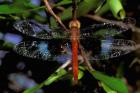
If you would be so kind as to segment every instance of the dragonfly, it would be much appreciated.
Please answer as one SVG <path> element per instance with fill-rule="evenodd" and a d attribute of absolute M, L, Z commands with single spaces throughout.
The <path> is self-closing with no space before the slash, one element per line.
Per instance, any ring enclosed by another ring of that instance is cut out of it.
<path fill-rule="evenodd" d="M 72 45 L 70 41 L 70 33 L 68 32 L 63 32 L 63 30 L 61 29 L 50 29 L 47 25 L 45 26 L 35 21 L 29 20 L 21 20 L 23 21 L 19 21 L 15 22 L 14 26 L 18 31 L 22 32 L 22 33 L 32 37 L 37 38 L 37 40 L 35 41 L 30 40 L 21 42 L 14 47 L 14 51 L 19 54 L 24 56 L 36 59 L 39 59 L 47 61 L 57 61 L 61 63 L 63 63 L 67 61 L 67 60 L 71 60 L 73 54 L 72 49 Z M 133 47 L 136 45 L 134 41 L 130 40 L 118 39 L 109 38 L 107 37 L 112 37 L 113 33 L 113 32 L 110 31 L 114 31 L 116 35 L 117 34 L 121 33 L 126 30 L 122 29 L 117 29 L 111 25 L 107 24 L 95 24 L 91 26 L 86 28 L 81 29 L 80 32 L 81 33 L 79 37 L 81 44 L 86 52 L 88 56 L 88 60 L 92 62 L 92 61 L 99 60 L 109 60 L 107 59 L 118 57 L 129 53 L 133 50 L 129 49 L 127 49 L 125 50 L 121 48 L 129 47 Z M 98 39 L 98 37 L 102 37 L 101 35 L 97 33 L 98 31 L 99 33 L 101 29 L 108 29 L 104 31 L 108 31 L 103 37 L 107 39 Z M 84 59 L 81 59 L 81 55 L 79 52 L 79 50 L 77 50 L 78 51 L 77 53 L 78 61 L 82 61 Z M 109 30 L 111 34 L 109 34 Z"/>
<path fill-rule="evenodd" d="M 128 30 L 120 27 L 111 23 L 95 24 L 85 28 L 80 29 L 80 23 L 77 18 L 76 15 L 77 6 L 76 0 L 73 0 L 73 4 L 72 19 L 69 24 L 70 29 L 67 31 L 65 31 L 61 28 L 57 28 L 53 29 L 49 27 L 49 26 L 45 24 L 41 24 L 33 20 L 23 20 L 17 21 L 13 24 L 14 28 L 22 33 L 27 35 L 39 39 L 35 41 L 30 40 L 21 42 L 14 47 L 14 51 L 19 54 L 27 57 L 44 60 L 54 60 L 58 61 L 62 63 L 66 62 L 67 60 L 71 60 L 72 64 L 73 71 L 74 81 L 78 82 L 78 62 L 81 61 L 105 60 L 109 60 L 107 59 L 118 57 L 129 53 L 133 50 L 126 48 L 128 49 L 124 49 L 126 46 L 131 48 L 135 46 L 135 42 L 131 40 L 120 39 L 116 39 L 110 38 L 117 34 L 123 33 L 124 32 Z"/>

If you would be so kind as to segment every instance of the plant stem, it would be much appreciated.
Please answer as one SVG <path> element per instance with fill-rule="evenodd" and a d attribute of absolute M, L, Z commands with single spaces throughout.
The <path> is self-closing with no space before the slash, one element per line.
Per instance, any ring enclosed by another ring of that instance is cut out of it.
<path fill-rule="evenodd" d="M 60 17 L 57 16 L 53 11 L 51 7 L 48 2 L 48 0 L 44 0 L 45 6 L 46 6 L 46 10 L 48 10 L 50 14 L 54 17 L 63 28 L 65 31 L 69 31 L 63 23 L 60 18 Z"/>

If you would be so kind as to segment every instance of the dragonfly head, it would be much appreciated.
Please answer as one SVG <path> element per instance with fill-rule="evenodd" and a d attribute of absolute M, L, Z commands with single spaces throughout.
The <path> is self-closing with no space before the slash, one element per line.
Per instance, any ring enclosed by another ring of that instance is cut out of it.
<path fill-rule="evenodd" d="M 73 21 L 70 21 L 69 26 L 70 30 L 72 28 L 74 28 L 80 29 L 80 22 L 77 20 L 72 20 Z"/>

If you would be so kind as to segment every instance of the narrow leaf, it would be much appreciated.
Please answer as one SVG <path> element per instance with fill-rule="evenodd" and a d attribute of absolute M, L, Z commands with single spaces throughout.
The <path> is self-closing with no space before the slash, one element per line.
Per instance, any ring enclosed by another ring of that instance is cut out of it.
<path fill-rule="evenodd" d="M 100 72 L 96 71 L 92 71 L 91 74 L 98 80 L 99 80 L 105 84 L 110 88 L 115 91 L 117 91 L 117 93 L 128 93 L 128 89 L 124 82 L 120 79 L 114 77 L 110 77 Z"/>
<path fill-rule="evenodd" d="M 4 5 L 0 5 L 0 14 L 9 14 L 16 13 L 20 13 L 25 10 L 18 7 L 11 5 L 4 4 L 6 5 Z"/>
<path fill-rule="evenodd" d="M 44 83 L 42 83 L 40 84 L 35 86 L 31 88 L 25 90 L 23 93 L 34 93 L 38 90 L 43 87 Z"/>
<path fill-rule="evenodd" d="M 44 82 L 45 85 L 49 85 L 54 82 L 61 78 L 61 77 L 67 73 L 65 69 L 59 69 L 54 73 L 46 80 Z"/>
<path fill-rule="evenodd" d="M 102 82 L 101 81 L 101 85 L 106 92 L 107 93 L 116 93 L 118 92 L 114 91 L 107 86 L 107 85 Z"/>
<path fill-rule="evenodd" d="M 93 10 L 94 10 L 99 6 L 97 6 L 99 2 L 99 0 L 83 0 L 82 2 L 78 4 L 77 16 L 79 17 L 84 15 L 90 11 Z M 60 15 L 62 20 L 68 19 L 72 17 L 72 14 L 71 9 L 72 11 L 71 7 L 67 9 Z"/>
<path fill-rule="evenodd" d="M 35 87 L 27 89 L 22 93 L 34 93 L 41 88 L 46 85 L 49 85 L 54 82 L 61 78 L 61 77 L 67 73 L 65 69 L 60 68 L 58 69 L 57 69 L 55 73 L 54 73 L 47 79 L 40 84 L 35 86 Z"/>
<path fill-rule="evenodd" d="M 78 80 L 79 80 L 84 76 L 84 72 L 83 71 L 79 69 L 78 76 Z"/>
<path fill-rule="evenodd" d="M 84 0 L 78 4 L 77 15 L 77 17 L 83 16 L 87 13 L 92 10 L 94 10 L 99 6 L 97 6 L 99 2 L 99 0 Z M 67 20 L 71 18 L 72 18 L 72 7 L 70 7 L 66 9 L 60 14 L 59 13 L 59 17 L 60 17 L 62 21 Z M 54 18 L 51 18 L 51 26 L 53 27 L 57 27 L 57 26 L 56 22 Z"/>
<path fill-rule="evenodd" d="M 110 8 L 109 7 L 108 3 L 105 3 L 99 10 L 94 13 L 97 15 L 102 15 L 108 11 L 109 11 Z"/>
<path fill-rule="evenodd" d="M 72 3 L 72 0 L 63 0 L 58 3 L 54 5 L 57 6 L 58 6 L 70 4 Z"/>

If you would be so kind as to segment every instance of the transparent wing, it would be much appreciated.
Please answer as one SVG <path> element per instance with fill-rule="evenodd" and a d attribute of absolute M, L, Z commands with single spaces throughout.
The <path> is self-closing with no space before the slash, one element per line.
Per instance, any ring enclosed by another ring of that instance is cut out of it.
<path fill-rule="evenodd" d="M 34 37 L 42 39 L 50 39 L 46 41 L 48 42 L 40 41 L 28 41 L 22 42 L 18 44 L 14 47 L 14 52 L 15 50 L 18 54 L 29 57 L 34 58 L 45 60 L 51 59 L 64 62 L 64 60 L 70 59 L 72 54 L 71 55 L 70 38 L 70 33 L 68 33 L 59 28 L 57 29 L 51 29 L 46 25 L 40 24 L 33 20 L 24 20 L 22 21 L 17 21 L 14 25 L 14 26 L 16 29 L 24 34 Z M 89 60 L 105 60 L 111 58 L 117 57 L 131 52 L 132 51 L 131 48 L 127 48 L 130 47 L 134 47 L 136 43 L 130 40 L 117 39 L 101 40 L 110 37 L 112 37 L 123 32 L 127 31 L 128 30 L 125 26 L 124 28 L 110 23 L 105 23 L 103 24 L 98 24 L 92 25 L 86 28 L 80 30 L 80 41 L 84 48 L 87 50 L 88 54 L 90 54 Z M 65 40 L 70 43 L 66 47 L 64 43 L 63 43 Z M 64 51 L 65 49 L 65 53 Z"/>
<path fill-rule="evenodd" d="M 81 38 L 89 38 L 87 37 L 93 38 L 104 39 L 108 37 L 113 37 L 114 36 L 122 33 L 128 31 L 128 28 L 124 27 L 124 28 L 114 24 L 108 23 L 104 23 L 102 24 L 95 24 L 85 28 L 81 29 Z"/>
<path fill-rule="evenodd" d="M 67 61 L 67 60 L 71 60 L 71 48 L 70 43 L 69 45 L 65 45 L 69 43 L 61 43 L 60 44 L 61 40 L 60 42 L 56 44 L 55 41 L 53 44 L 52 41 L 48 42 L 40 41 L 25 41 L 27 42 L 22 42 L 16 45 L 14 49 L 15 52 L 21 55 L 32 58 L 44 60 L 48 60 L 52 61 L 53 60 L 63 63 Z M 92 46 L 92 42 L 89 46 L 88 44 L 89 47 L 85 47 L 89 49 L 87 49 L 87 54 L 90 53 L 90 56 L 88 56 L 89 61 L 90 60 L 106 60 L 112 58 L 118 57 L 129 53 L 133 51 L 135 46 L 135 42 L 134 42 L 130 40 L 119 39 L 116 39 L 112 40 L 100 40 L 100 44 L 94 43 L 98 45 L 94 46 Z M 81 56 L 80 53 L 79 56 Z"/>
<path fill-rule="evenodd" d="M 33 20 L 20 20 L 22 21 L 18 21 L 14 23 L 14 28 L 19 31 L 26 35 L 41 39 L 45 39 L 60 38 L 71 39 L 69 38 L 70 34 L 69 32 L 65 32 L 64 30 L 60 28 L 56 28 L 52 29 L 47 25 L 41 24 Z M 124 32 L 128 30 L 128 28 L 124 27 L 124 28 L 111 23 L 104 23 L 102 24 L 95 24 L 85 28 L 82 28 L 80 31 L 80 39 L 88 38 L 88 37 L 92 38 L 105 39 L 107 37 L 111 37 L 119 34 Z"/>
<path fill-rule="evenodd" d="M 44 42 L 39 42 L 35 41 L 29 42 L 30 41 L 26 42 L 22 42 L 18 44 L 14 47 L 14 51 L 21 55 L 28 57 L 40 59 L 47 60 L 51 55 L 49 50 L 48 49 L 48 44 Z"/>
<path fill-rule="evenodd" d="M 129 53 L 133 51 L 134 49 L 135 51 L 135 45 L 136 45 L 134 41 L 130 40 L 119 39 L 116 39 L 112 40 L 101 40 L 100 44 L 99 48 L 100 47 L 99 49 L 95 51 L 93 50 L 91 50 L 91 57 L 90 55 L 89 60 L 106 60 L 112 58 L 118 57 Z"/>
<path fill-rule="evenodd" d="M 67 38 L 68 40 L 69 33 L 64 32 L 63 29 L 59 28 L 58 28 L 53 29 L 49 28 L 49 25 L 41 24 L 37 22 L 34 20 L 21 20 L 16 22 L 15 21 L 14 25 L 13 25 L 16 30 L 26 35 L 37 38 L 42 39 L 49 39 L 58 38 L 56 39 L 61 38 Z"/>
<path fill-rule="evenodd" d="M 71 54 L 68 52 L 70 52 L 69 50 L 69 46 L 67 45 L 68 43 L 67 44 L 62 41 L 58 41 L 58 40 L 54 42 L 52 40 L 50 41 L 46 41 L 48 42 L 42 41 L 25 41 L 18 44 L 14 47 L 14 51 L 18 54 L 26 57 L 37 59 L 44 60 L 48 60 L 50 61 L 55 60 L 62 61 L 62 62 L 69 58 Z M 63 58 L 66 57 L 68 58 Z"/>

